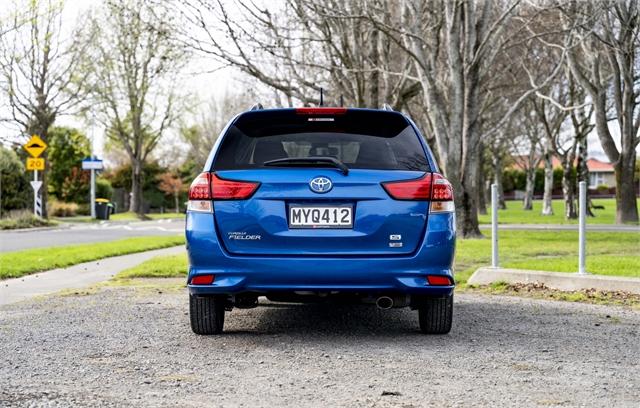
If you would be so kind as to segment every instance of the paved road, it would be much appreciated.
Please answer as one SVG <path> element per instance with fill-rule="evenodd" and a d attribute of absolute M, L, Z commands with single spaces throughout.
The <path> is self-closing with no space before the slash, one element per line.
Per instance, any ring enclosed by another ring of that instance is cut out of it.
<path fill-rule="evenodd" d="M 167 219 L 166 220 L 144 221 L 124 223 L 85 224 L 81 223 L 73 224 L 62 228 L 15 231 L 0 231 L 0 252 L 4 252 L 36 248 L 85 243 L 110 241 L 129 237 L 163 235 L 172 235 L 184 233 L 184 219 Z"/>
<path fill-rule="evenodd" d="M 272 304 L 252 310 L 235 310 L 227 315 L 226 334 L 204 338 L 190 333 L 187 311 L 187 296 L 183 289 L 119 288 L 109 288 L 93 295 L 54 297 L 0 307 L 0 406 L 22 407 L 33 406 L 182 406 L 312 407 L 327 406 L 363 407 L 486 406 L 638 407 L 640 392 L 640 312 L 621 308 L 469 294 L 457 294 L 453 332 L 445 336 L 425 336 L 418 333 L 416 314 L 407 310 L 378 311 L 370 306 L 355 307 L 319 305 L 291 306 Z"/>

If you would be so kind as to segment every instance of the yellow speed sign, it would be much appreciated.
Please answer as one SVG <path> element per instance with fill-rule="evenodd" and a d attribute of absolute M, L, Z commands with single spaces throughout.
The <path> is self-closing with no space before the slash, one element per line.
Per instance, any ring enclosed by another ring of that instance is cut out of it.
<path fill-rule="evenodd" d="M 43 170 L 45 169 L 45 159 L 43 158 L 27 158 L 26 163 L 26 167 L 28 171 Z"/>

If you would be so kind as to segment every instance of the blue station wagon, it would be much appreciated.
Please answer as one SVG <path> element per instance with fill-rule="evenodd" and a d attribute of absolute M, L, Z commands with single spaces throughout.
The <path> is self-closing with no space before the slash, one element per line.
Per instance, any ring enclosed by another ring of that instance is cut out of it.
<path fill-rule="evenodd" d="M 383 309 L 407 307 L 417 311 L 421 332 L 435 334 L 449 333 L 452 322 L 454 281 L 452 270 L 456 236 L 452 185 L 439 173 L 434 157 L 414 123 L 404 114 L 388 109 L 383 110 L 321 107 L 316 108 L 264 109 L 260 107 L 240 114 L 231 120 L 218 139 L 202 172 L 190 186 L 186 225 L 187 248 L 189 256 L 188 284 L 191 328 L 197 335 L 222 333 L 226 312 L 236 308 L 258 307 L 260 296 L 274 302 L 326 302 L 329 308 L 332 300 L 369 303 Z"/>

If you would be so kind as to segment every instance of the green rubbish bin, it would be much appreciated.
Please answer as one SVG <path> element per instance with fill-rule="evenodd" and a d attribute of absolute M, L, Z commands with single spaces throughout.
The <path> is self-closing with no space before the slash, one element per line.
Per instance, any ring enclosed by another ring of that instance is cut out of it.
<path fill-rule="evenodd" d="M 105 220 L 109 220 L 111 212 L 112 207 L 113 207 L 109 200 L 105 199 L 100 199 L 100 198 L 95 200 L 95 207 L 96 219 Z"/>

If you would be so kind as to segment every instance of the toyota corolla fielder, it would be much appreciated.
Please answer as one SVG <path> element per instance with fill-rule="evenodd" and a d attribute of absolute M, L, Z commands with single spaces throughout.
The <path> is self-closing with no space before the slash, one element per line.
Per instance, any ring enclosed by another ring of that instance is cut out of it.
<path fill-rule="evenodd" d="M 407 307 L 418 311 L 420 329 L 425 333 L 447 333 L 451 329 L 454 285 L 452 270 L 455 246 L 455 224 L 452 186 L 439 172 L 433 156 L 413 122 L 403 114 L 393 110 L 322 108 L 253 109 L 237 116 L 227 125 L 210 154 L 203 172 L 193 182 L 189 191 L 186 234 L 190 265 L 188 277 L 191 328 L 197 334 L 216 334 L 222 332 L 226 310 L 256 307 L 260 296 L 276 302 L 315 302 L 333 300 L 372 303 L 380 308 Z"/>

